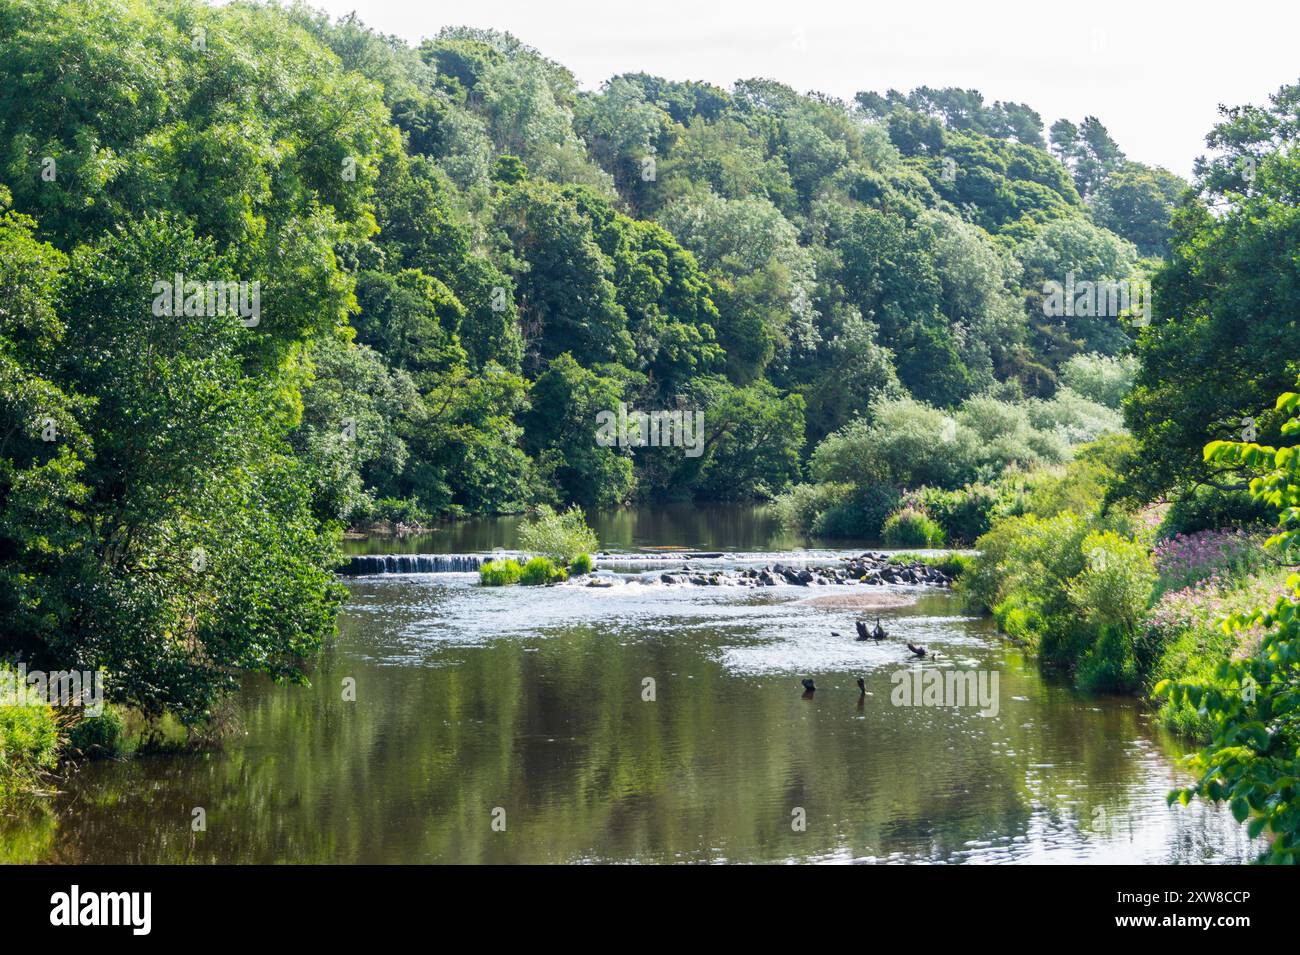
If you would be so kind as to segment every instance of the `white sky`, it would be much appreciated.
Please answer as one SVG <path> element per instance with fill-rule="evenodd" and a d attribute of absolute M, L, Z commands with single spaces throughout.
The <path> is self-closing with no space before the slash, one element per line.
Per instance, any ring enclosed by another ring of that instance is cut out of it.
<path fill-rule="evenodd" d="M 1026 102 L 1043 116 L 1045 127 L 1062 116 L 1077 122 L 1088 113 L 1099 117 L 1129 157 L 1188 176 L 1221 104 L 1263 103 L 1281 84 L 1300 81 L 1300 2 L 1225 2 L 1130 0 L 959 2 L 952 0 L 897 0 L 849 3 L 832 0 L 470 0 L 455 4 L 413 0 L 307 0 L 335 17 L 353 10 L 372 28 L 416 42 L 448 24 L 505 29 L 573 71 L 586 89 L 622 72 L 643 71 L 677 80 L 701 79 L 728 88 L 736 78 L 776 78 L 800 91 L 817 90 L 848 99 L 858 90 L 956 86 L 981 90 L 987 102 L 1002 99 Z"/>

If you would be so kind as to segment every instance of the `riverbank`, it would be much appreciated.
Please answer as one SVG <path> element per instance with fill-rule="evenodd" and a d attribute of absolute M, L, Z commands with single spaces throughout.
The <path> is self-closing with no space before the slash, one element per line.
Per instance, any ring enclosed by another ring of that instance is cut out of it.
<path fill-rule="evenodd" d="M 1210 728 L 1204 713 L 1186 699 L 1174 700 L 1156 691 L 1162 681 L 1208 681 L 1222 662 L 1250 655 L 1259 642 L 1259 629 L 1226 632 L 1221 625 L 1226 617 L 1270 605 L 1283 593 L 1289 572 L 1265 551 L 1265 530 L 1206 530 L 1166 535 L 1137 515 L 1113 512 L 1063 510 L 1047 515 L 1032 512 L 1000 520 L 980 541 L 981 553 L 960 586 L 970 605 L 991 614 L 999 630 L 1037 656 L 1043 668 L 1061 673 L 1081 692 L 1134 694 L 1156 710 L 1163 724 L 1190 738 L 1204 741 Z"/>

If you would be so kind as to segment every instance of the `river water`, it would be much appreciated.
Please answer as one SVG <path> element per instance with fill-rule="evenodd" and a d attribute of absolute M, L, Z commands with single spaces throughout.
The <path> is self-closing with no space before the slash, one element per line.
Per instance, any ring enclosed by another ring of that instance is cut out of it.
<path fill-rule="evenodd" d="M 239 731 L 220 752 L 91 763 L 72 776 L 45 812 L 0 823 L 0 860 L 70 862 L 415 863 L 631 861 L 1102 862 L 1241 862 L 1255 852 L 1229 814 L 1200 805 L 1167 807 L 1165 794 L 1183 779 L 1180 746 L 1133 700 L 1085 697 L 1043 679 L 1035 664 L 945 592 L 913 588 L 676 586 L 628 581 L 608 587 L 480 588 L 469 573 L 354 578 L 338 637 L 312 666 L 311 688 L 276 686 L 251 678 L 236 703 Z M 594 515 L 603 545 L 615 551 L 674 546 L 739 554 L 708 566 L 742 565 L 745 553 L 845 546 L 786 536 L 767 512 L 749 508 L 678 508 Z M 512 519 L 462 523 L 419 540 L 353 542 L 353 552 L 481 552 L 515 545 Z M 998 691 L 991 706 L 895 705 L 896 692 L 919 670 L 973 672 Z M 852 640 L 856 617 L 879 618 L 892 635 L 879 644 Z M 914 660 L 903 641 L 925 645 L 939 659 Z M 207 828 L 193 831 L 198 808 Z"/>

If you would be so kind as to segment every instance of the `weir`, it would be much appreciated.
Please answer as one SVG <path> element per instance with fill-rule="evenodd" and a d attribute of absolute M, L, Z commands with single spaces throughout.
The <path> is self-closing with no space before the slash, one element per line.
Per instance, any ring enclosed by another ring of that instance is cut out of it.
<path fill-rule="evenodd" d="M 422 554 L 389 555 L 355 555 L 340 569 L 339 573 L 350 576 L 402 573 L 427 573 L 478 572 L 484 557 L 471 555 Z"/>

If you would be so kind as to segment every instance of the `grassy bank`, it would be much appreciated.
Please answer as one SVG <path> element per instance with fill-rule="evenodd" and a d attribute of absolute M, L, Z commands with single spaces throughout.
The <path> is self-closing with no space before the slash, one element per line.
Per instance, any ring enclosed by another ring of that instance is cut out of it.
<path fill-rule="evenodd" d="M 60 777 L 79 764 L 94 759 L 126 757 L 145 752 L 175 751 L 209 744 L 208 735 L 219 720 L 201 728 L 186 728 L 170 713 L 153 719 L 136 710 L 107 703 L 98 715 L 90 716 L 80 706 L 54 706 L 8 695 L 8 688 L 18 685 L 16 667 L 0 661 L 0 675 L 7 694 L 0 701 L 0 814 L 17 801 L 48 795 L 56 789 Z"/>

